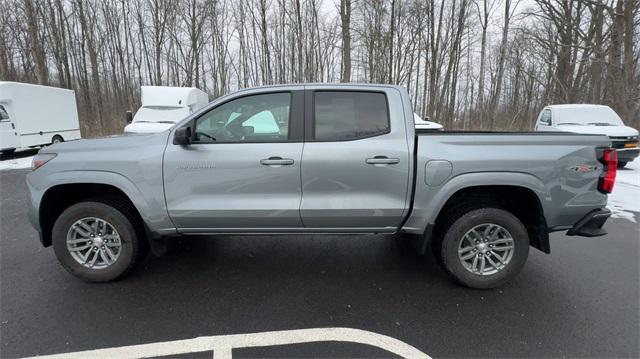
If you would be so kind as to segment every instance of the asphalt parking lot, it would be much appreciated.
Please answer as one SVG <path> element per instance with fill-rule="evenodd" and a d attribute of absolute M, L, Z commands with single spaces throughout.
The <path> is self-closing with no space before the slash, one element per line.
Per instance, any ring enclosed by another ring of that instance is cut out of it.
<path fill-rule="evenodd" d="M 514 282 L 498 290 L 482 291 L 464 289 L 450 282 L 431 257 L 419 257 L 408 251 L 391 236 L 187 237 L 172 243 L 169 253 L 161 258 L 149 257 L 124 280 L 106 284 L 88 284 L 70 276 L 58 263 L 51 248 L 42 248 L 26 216 L 25 170 L 0 170 L 0 357 L 5 358 L 58 353 L 216 335 L 322 327 L 344 327 L 362 329 L 397 338 L 435 357 L 640 357 L 639 297 L 640 291 L 639 224 L 625 219 L 612 219 L 607 225 L 609 236 L 597 238 L 583 238 L 552 234 L 551 256 L 532 250 L 526 267 Z M 328 343 L 239 350 L 232 354 L 242 357 L 287 356 L 364 357 L 389 355 L 382 351 L 358 345 Z"/>

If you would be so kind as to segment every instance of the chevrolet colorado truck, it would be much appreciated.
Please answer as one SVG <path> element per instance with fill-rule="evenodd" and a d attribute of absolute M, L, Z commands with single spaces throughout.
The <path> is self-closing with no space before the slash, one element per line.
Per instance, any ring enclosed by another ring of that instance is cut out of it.
<path fill-rule="evenodd" d="M 615 180 L 617 156 L 607 136 L 558 133 L 506 133 L 426 131 L 415 130 L 411 100 L 404 88 L 389 85 L 311 84 L 252 88 L 221 97 L 162 133 L 82 140 L 52 145 L 41 150 L 33 160 L 33 170 L 27 177 L 31 221 L 40 234 L 42 245 L 52 246 L 60 263 L 71 273 L 87 281 L 111 281 L 124 275 L 150 250 L 161 254 L 167 237 L 186 234 L 195 235 L 295 234 L 305 241 L 303 234 L 350 234 L 377 233 L 398 234 L 422 253 L 430 249 L 444 270 L 458 283 L 473 288 L 493 288 L 511 279 L 522 269 L 531 247 L 550 253 L 549 232 L 560 231 L 579 236 L 599 236 L 607 233 L 601 228 L 611 213 L 605 206 Z"/>

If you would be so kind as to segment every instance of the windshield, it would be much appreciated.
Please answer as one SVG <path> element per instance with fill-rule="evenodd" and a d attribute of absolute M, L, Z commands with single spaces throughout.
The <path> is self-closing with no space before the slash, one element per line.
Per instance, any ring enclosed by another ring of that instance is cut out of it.
<path fill-rule="evenodd" d="M 160 106 L 142 106 L 137 112 L 134 118 L 133 122 L 143 122 L 166 123 L 176 123 L 190 114 L 189 108 L 183 107 Z"/>
<path fill-rule="evenodd" d="M 557 120 L 558 124 L 585 125 L 621 126 L 623 122 L 614 110 L 605 106 L 587 106 L 584 107 L 557 108 L 554 115 Z"/>

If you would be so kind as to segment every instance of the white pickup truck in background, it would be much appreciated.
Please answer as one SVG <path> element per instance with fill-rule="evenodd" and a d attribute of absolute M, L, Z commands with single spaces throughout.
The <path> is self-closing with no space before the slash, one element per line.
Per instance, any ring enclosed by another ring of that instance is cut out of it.
<path fill-rule="evenodd" d="M 14 82 L 0 82 L 0 151 L 4 154 L 11 154 L 17 149 L 35 147 L 81 138 L 75 95 L 74 91 L 67 89 Z"/>
<path fill-rule="evenodd" d="M 540 113 L 537 119 L 535 127 L 535 131 L 549 131 L 570 132 L 584 134 L 599 134 L 606 135 L 612 140 L 612 147 L 616 149 L 618 153 L 618 167 L 622 168 L 629 162 L 633 161 L 639 155 L 640 151 L 638 147 L 638 130 L 631 127 L 625 126 L 622 120 L 614 110 L 607 106 L 602 105 L 580 104 L 565 104 L 563 105 L 554 105 L 546 106 Z"/>
<path fill-rule="evenodd" d="M 205 106 L 209 101 L 208 94 L 196 88 L 189 87 L 145 86 L 141 86 L 141 107 L 133 117 L 130 112 L 127 112 L 127 125 L 124 130 L 125 133 L 152 133 L 164 131 L 192 113 Z"/>

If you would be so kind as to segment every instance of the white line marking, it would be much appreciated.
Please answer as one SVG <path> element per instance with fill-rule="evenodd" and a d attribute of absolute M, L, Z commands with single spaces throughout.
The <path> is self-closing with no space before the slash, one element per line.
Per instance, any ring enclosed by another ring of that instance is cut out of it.
<path fill-rule="evenodd" d="M 212 351 L 214 359 L 223 358 L 231 358 L 231 349 L 238 348 L 262 347 L 317 342 L 346 342 L 362 344 L 376 347 L 405 358 L 418 358 L 431 359 L 428 355 L 410 345 L 391 337 L 363 330 L 348 328 L 313 328 L 311 329 L 303 329 L 242 334 L 201 337 L 190 339 L 102 349 L 34 357 L 40 359 L 123 358 L 144 358 Z"/>

